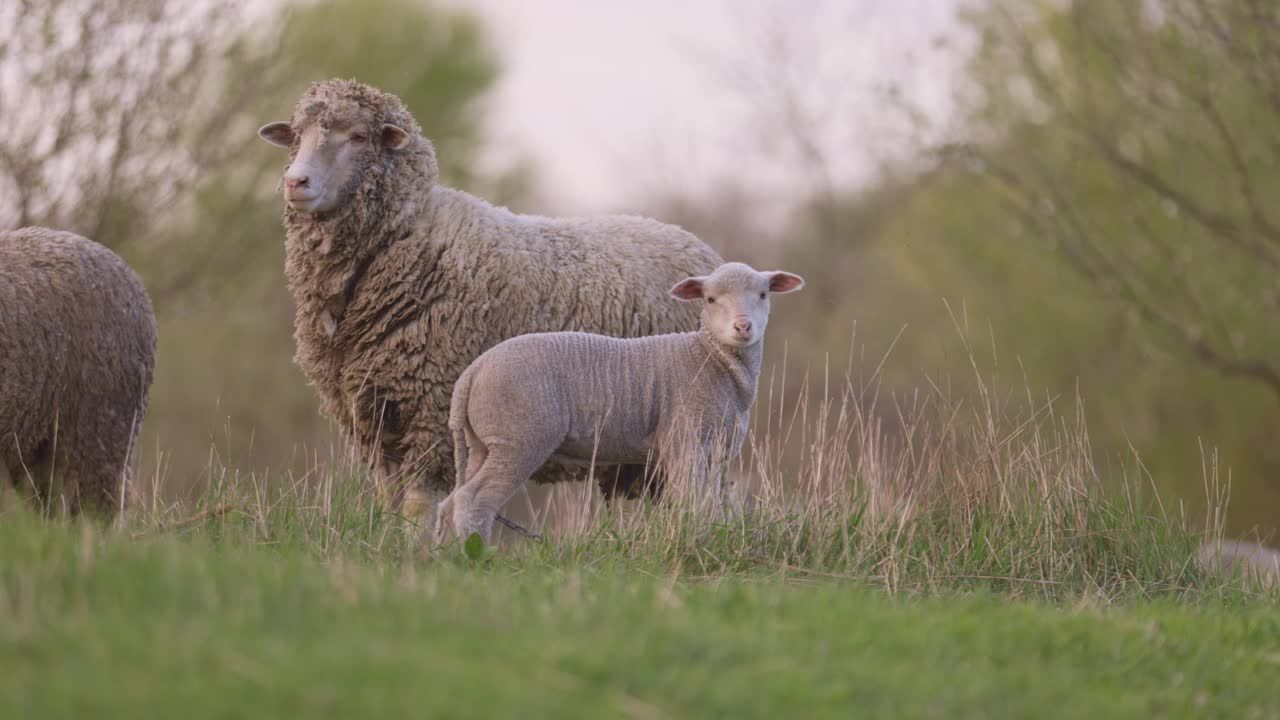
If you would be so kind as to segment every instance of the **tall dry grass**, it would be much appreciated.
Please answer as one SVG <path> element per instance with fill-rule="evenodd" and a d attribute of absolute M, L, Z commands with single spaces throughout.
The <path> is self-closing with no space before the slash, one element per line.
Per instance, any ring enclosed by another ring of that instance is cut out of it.
<path fill-rule="evenodd" d="M 521 490 L 505 512 L 546 537 L 541 543 L 500 531 L 501 562 L 561 565 L 605 565 L 699 577 L 747 574 L 845 578 L 878 585 L 892 592 L 938 592 L 977 589 L 1045 597 L 1193 596 L 1246 589 L 1247 583 L 1206 573 L 1193 560 L 1203 540 L 1221 537 L 1227 496 L 1211 453 L 1202 471 L 1211 510 L 1203 517 L 1189 518 L 1180 508 L 1164 506 L 1136 463 L 1104 473 L 1095 465 L 1079 399 L 1039 398 L 1029 391 L 1006 393 L 977 377 L 977 393 L 954 393 L 947 384 L 928 382 L 910 395 L 883 394 L 875 381 L 822 369 L 788 385 L 785 362 L 765 376 L 744 451 L 727 469 L 734 485 L 727 509 L 717 499 L 689 491 L 688 473 L 677 467 L 669 471 L 664 502 L 601 503 L 594 480 Z M 219 542 L 383 563 L 456 561 L 457 549 L 432 547 L 429 533 L 382 510 L 371 495 L 360 458 L 336 449 L 323 456 L 313 454 L 307 472 L 279 476 L 240 473 L 222 458 L 211 453 L 207 485 L 192 497 L 168 498 L 160 470 L 140 482 L 127 527 L 139 537 L 161 532 L 183 533 Z"/>
<path fill-rule="evenodd" d="M 848 372 L 836 381 L 827 367 L 815 376 L 805 376 L 793 398 L 786 396 L 782 382 L 765 381 L 745 450 L 730 472 L 737 481 L 737 511 L 724 515 L 703 497 L 651 506 L 605 508 L 589 485 L 556 488 L 540 507 L 526 499 L 533 522 L 554 540 L 540 552 L 563 558 L 603 557 L 673 568 L 696 575 L 777 571 L 861 579 L 895 591 L 934 591 L 984 587 L 1015 594 L 1054 595 L 1085 592 L 1103 596 L 1197 593 L 1221 580 L 1205 576 L 1192 560 L 1203 539 L 1221 537 L 1226 496 L 1214 461 L 1203 469 L 1211 511 L 1203 518 L 1189 518 L 1178 508 L 1165 508 L 1137 465 L 1104 478 L 1095 465 L 1080 400 L 1037 399 L 1030 391 L 1003 396 L 979 377 L 977 394 L 960 396 L 934 382 L 906 396 L 882 396 L 876 382 L 856 382 Z"/>

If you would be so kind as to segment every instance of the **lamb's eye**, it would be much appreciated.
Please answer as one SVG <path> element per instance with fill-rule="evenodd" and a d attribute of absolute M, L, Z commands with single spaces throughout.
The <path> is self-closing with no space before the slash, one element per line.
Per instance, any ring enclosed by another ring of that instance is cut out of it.
<path fill-rule="evenodd" d="M 764 292 L 760 292 L 759 294 L 759 298 L 761 299 L 765 299 L 766 295 L 766 293 Z"/>
<path fill-rule="evenodd" d="M 708 297 L 707 300 L 708 303 L 714 304 L 716 301 L 714 297 Z"/>

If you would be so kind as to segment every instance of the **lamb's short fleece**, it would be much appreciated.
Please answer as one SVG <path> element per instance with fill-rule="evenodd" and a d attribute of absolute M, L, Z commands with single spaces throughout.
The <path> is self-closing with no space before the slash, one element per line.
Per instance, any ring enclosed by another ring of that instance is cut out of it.
<path fill-rule="evenodd" d="M 443 540 L 450 526 L 463 538 L 476 531 L 487 540 L 498 510 L 547 459 L 565 465 L 640 463 L 652 457 L 670 473 L 677 463 L 689 483 L 702 484 L 718 463 L 736 456 L 742 445 L 756 392 L 769 309 L 769 293 L 796 291 L 804 284 L 798 276 L 783 272 L 760 272 L 740 263 L 727 263 L 708 276 L 687 278 L 672 288 L 671 295 L 684 300 L 704 300 L 700 330 L 626 340 L 575 332 L 529 334 L 507 340 L 482 354 L 462 374 L 453 393 L 449 424 L 453 435 L 460 484 L 440 507 L 436 533 Z"/>

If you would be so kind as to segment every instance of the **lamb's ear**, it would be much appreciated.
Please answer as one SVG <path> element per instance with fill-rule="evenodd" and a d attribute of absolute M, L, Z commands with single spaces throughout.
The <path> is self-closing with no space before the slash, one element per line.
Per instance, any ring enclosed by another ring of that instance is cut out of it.
<path fill-rule="evenodd" d="M 408 146 L 411 140 L 410 134 L 402 128 L 392 124 L 384 124 L 381 128 L 381 137 L 382 145 L 386 148 L 395 151 L 401 150 Z"/>
<path fill-rule="evenodd" d="M 801 289 L 805 284 L 803 278 L 794 274 L 782 271 L 776 271 L 763 273 L 769 278 L 769 292 L 777 294 L 788 293 Z"/>
<path fill-rule="evenodd" d="M 671 289 L 670 294 L 677 299 L 686 300 L 696 300 L 703 297 L 703 287 L 707 277 L 689 277 L 679 282 Z"/>
<path fill-rule="evenodd" d="M 291 126 L 286 122 L 274 122 L 262 126 L 258 131 L 259 136 L 274 145 L 286 148 L 290 148 L 293 142 L 295 135 Z"/>

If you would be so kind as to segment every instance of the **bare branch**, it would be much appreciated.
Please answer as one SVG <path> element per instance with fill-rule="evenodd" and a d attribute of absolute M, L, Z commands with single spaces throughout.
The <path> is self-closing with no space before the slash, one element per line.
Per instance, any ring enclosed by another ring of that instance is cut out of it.
<path fill-rule="evenodd" d="M 1240 226 L 1239 222 L 1227 215 L 1211 210 L 1143 164 L 1128 157 L 1117 148 L 1107 132 L 1093 125 L 1072 109 L 1056 88 L 1052 80 L 1040 65 L 1030 47 L 1024 43 L 1023 56 L 1028 75 L 1038 91 L 1051 102 L 1059 116 L 1066 120 L 1071 130 L 1086 140 L 1100 156 L 1133 180 L 1162 199 L 1172 203 L 1198 224 L 1227 241 L 1250 252 L 1255 258 L 1280 272 L 1280 234 L 1265 233 L 1267 238 L 1278 244 L 1273 246 L 1259 240 Z"/>
<path fill-rule="evenodd" d="M 241 137 L 240 120 L 271 82 L 252 44 L 243 42 L 243 28 L 231 25 L 246 0 L 208 0 L 194 4 L 179 0 L 51 0 L 47 2 L 0 3 L 0 21 L 9 25 L 0 38 L 0 94 L 5 110 L 0 117 L 0 224 L 41 224 L 77 231 L 118 249 L 147 244 L 157 228 L 176 221 L 197 184 L 227 164 L 243 161 L 251 146 Z M 236 69 L 235 92 L 226 94 L 230 103 L 219 102 L 229 68 Z"/>

